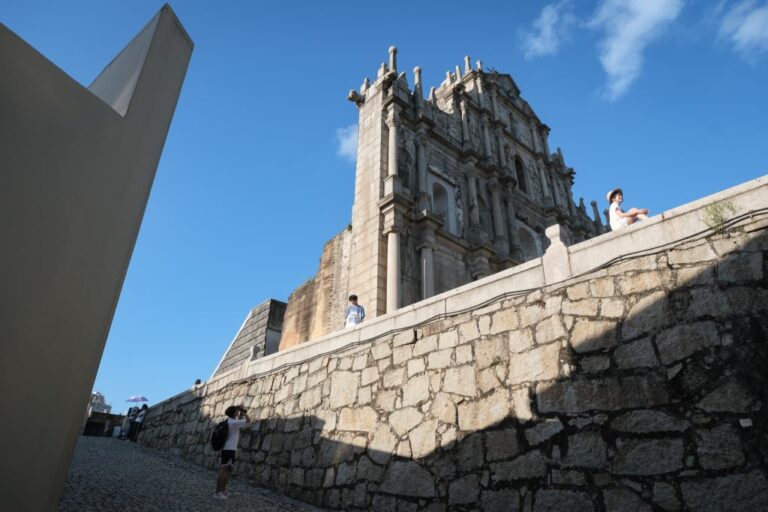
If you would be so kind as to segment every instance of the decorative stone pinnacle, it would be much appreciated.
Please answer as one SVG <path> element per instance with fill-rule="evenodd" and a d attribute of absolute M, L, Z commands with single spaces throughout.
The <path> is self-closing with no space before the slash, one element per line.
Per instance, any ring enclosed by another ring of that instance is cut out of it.
<path fill-rule="evenodd" d="M 456 79 L 459 80 L 461 79 L 462 75 L 461 76 L 461 71 L 459 65 L 456 65 L 455 69 Z"/>
<path fill-rule="evenodd" d="M 483 71 L 483 64 L 481 60 L 477 60 L 476 62 L 476 66 L 477 70 Z"/>
<path fill-rule="evenodd" d="M 415 87 L 420 87 L 421 85 L 421 67 L 417 66 L 413 68 L 414 76 L 414 81 Z"/>
<path fill-rule="evenodd" d="M 397 70 L 397 65 L 396 61 L 397 49 L 395 46 L 390 46 L 389 49 L 389 66 L 390 70 L 395 71 Z"/>
<path fill-rule="evenodd" d="M 471 68 L 471 61 L 470 56 L 465 56 L 464 63 L 464 67 L 465 73 L 469 73 L 472 69 Z"/>

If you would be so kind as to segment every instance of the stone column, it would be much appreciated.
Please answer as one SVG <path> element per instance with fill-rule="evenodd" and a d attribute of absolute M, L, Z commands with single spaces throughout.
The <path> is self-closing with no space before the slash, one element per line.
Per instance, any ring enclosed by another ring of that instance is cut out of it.
<path fill-rule="evenodd" d="M 504 137 L 503 132 L 501 128 L 497 127 L 495 131 L 496 131 L 497 142 L 498 146 L 498 150 L 499 166 L 502 168 L 506 168 L 506 158 L 504 148 Z"/>
<path fill-rule="evenodd" d="M 396 109 L 393 105 L 389 112 L 387 119 L 387 125 L 389 129 L 388 142 L 388 163 L 387 176 L 397 176 L 397 164 L 398 142 L 397 127 L 399 120 Z"/>
<path fill-rule="evenodd" d="M 491 108 L 494 121 L 495 120 L 499 119 L 497 104 L 496 91 L 494 87 L 492 86 L 490 90 L 491 104 Z"/>
<path fill-rule="evenodd" d="M 539 151 L 539 147 L 537 137 L 537 130 L 535 129 L 535 125 L 529 125 L 529 131 L 531 135 L 531 145 L 534 152 L 538 152 Z"/>
<path fill-rule="evenodd" d="M 542 126 L 541 136 L 545 155 L 545 159 L 548 163 L 550 160 L 550 151 L 548 143 L 548 129 L 544 126 Z"/>
<path fill-rule="evenodd" d="M 390 313 L 396 310 L 400 307 L 399 297 L 400 293 L 400 233 L 394 228 L 390 228 L 387 234 L 387 259 L 386 276 L 387 280 L 386 285 L 386 312 Z"/>
<path fill-rule="evenodd" d="M 468 175 L 469 202 L 470 208 L 470 221 L 472 226 L 478 226 L 480 222 L 478 197 L 477 182 L 477 178 L 471 171 Z"/>
<path fill-rule="evenodd" d="M 511 257 L 519 262 L 523 261 L 522 249 L 520 244 L 519 235 L 516 216 L 513 201 L 513 188 L 511 184 L 507 184 L 507 189 L 506 211 L 507 215 L 507 226 L 509 231 L 510 239 L 509 237 L 510 255 Z"/>
<path fill-rule="evenodd" d="M 548 173 L 547 177 L 548 176 L 550 187 L 553 203 L 554 206 L 559 206 L 560 202 L 559 200 L 556 179 L 552 175 Z"/>
<path fill-rule="evenodd" d="M 422 300 L 430 297 L 435 294 L 433 249 L 431 245 L 425 245 L 421 247 L 421 263 L 422 285 Z"/>
<path fill-rule="evenodd" d="M 492 154 L 491 147 L 490 134 L 488 128 L 487 121 L 484 117 L 482 124 L 484 143 L 485 155 L 487 158 L 491 158 L 491 152 Z"/>
<path fill-rule="evenodd" d="M 495 231 L 495 235 L 494 244 L 498 254 L 503 258 L 509 255 L 509 248 L 506 225 L 503 213 L 500 194 L 501 190 L 501 185 L 495 179 L 490 182 L 493 220 Z"/>
<path fill-rule="evenodd" d="M 468 124 L 468 116 L 466 100 L 465 98 L 462 98 L 459 103 L 461 119 L 462 127 L 462 142 L 465 147 L 470 143 L 470 136 Z"/>
<path fill-rule="evenodd" d="M 423 132 L 419 132 L 416 137 L 417 168 L 418 188 L 419 193 L 418 202 L 418 210 L 421 211 L 430 210 L 430 193 L 428 189 L 427 168 L 426 143 L 425 144 L 426 134 Z"/>
<path fill-rule="evenodd" d="M 478 74 L 476 82 L 477 84 L 479 104 L 480 104 L 481 108 L 487 108 L 487 98 L 485 92 L 485 87 L 483 78 L 483 74 Z"/>

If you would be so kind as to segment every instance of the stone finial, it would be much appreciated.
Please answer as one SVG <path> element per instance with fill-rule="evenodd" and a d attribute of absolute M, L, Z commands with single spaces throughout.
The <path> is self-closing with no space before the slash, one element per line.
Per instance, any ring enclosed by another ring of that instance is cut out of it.
<path fill-rule="evenodd" d="M 370 80 L 366 77 L 360 87 L 360 92 L 363 94 L 365 94 L 370 86 Z"/>
<path fill-rule="evenodd" d="M 570 257 L 567 246 L 570 238 L 570 232 L 566 227 L 559 224 L 555 224 L 546 228 L 545 234 L 550 241 L 550 244 L 542 257 L 542 263 L 546 285 L 560 282 L 572 276 L 570 262 Z"/>
<path fill-rule="evenodd" d="M 386 63 L 384 63 L 382 62 L 379 69 L 378 70 L 377 74 L 377 78 L 381 78 L 382 77 L 386 74 L 387 70 L 387 68 Z"/>
<path fill-rule="evenodd" d="M 397 48 L 394 46 L 390 46 L 389 49 L 389 69 L 393 71 L 397 71 L 397 60 L 396 62 L 397 56 Z"/>
<path fill-rule="evenodd" d="M 481 60 L 477 60 L 476 62 L 476 66 L 477 70 L 482 71 L 483 69 L 483 64 Z"/>
<path fill-rule="evenodd" d="M 464 61 L 464 68 L 465 74 L 470 72 L 472 70 L 471 67 L 471 61 L 470 56 L 465 56 Z"/>
<path fill-rule="evenodd" d="M 569 233 L 568 229 L 566 227 L 559 224 L 555 224 L 545 229 L 545 234 L 550 241 L 552 245 L 565 245 L 568 243 Z"/>
<path fill-rule="evenodd" d="M 415 66 L 413 70 L 414 74 L 414 87 L 416 88 L 420 88 L 422 87 L 421 74 L 421 69 L 419 66 Z"/>
<path fill-rule="evenodd" d="M 460 67 L 457 65 L 456 64 L 455 71 L 456 79 L 459 80 L 462 78 Z"/>
<path fill-rule="evenodd" d="M 434 86 L 433 85 L 430 89 L 429 94 L 429 101 L 435 104 L 437 103 L 436 94 L 436 90 Z"/>
<path fill-rule="evenodd" d="M 446 71 L 446 81 L 449 85 L 452 81 L 452 79 L 450 71 Z"/>

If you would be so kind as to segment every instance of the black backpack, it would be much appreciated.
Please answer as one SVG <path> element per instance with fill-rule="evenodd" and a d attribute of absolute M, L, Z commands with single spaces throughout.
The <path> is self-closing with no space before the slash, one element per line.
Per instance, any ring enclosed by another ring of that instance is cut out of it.
<path fill-rule="evenodd" d="M 213 450 L 218 451 L 222 450 L 226 442 L 228 434 L 228 421 L 226 419 L 216 425 L 213 430 L 211 436 L 211 443 Z"/>

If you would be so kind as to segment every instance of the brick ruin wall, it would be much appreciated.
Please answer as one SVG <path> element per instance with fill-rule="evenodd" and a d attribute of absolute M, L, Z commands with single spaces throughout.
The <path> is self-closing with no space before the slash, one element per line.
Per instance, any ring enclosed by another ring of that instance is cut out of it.
<path fill-rule="evenodd" d="M 768 420 L 768 235 L 765 222 L 754 221 L 726 234 L 717 234 L 653 254 L 625 260 L 586 275 L 348 347 L 213 389 L 184 393 L 152 408 L 140 440 L 145 445 L 180 455 L 212 468 L 217 460 L 207 441 L 211 430 L 229 404 L 244 404 L 258 421 L 241 438 L 236 472 L 253 482 L 318 505 L 336 509 L 398 511 L 484 510 L 655 511 L 691 510 L 744 511 L 768 509 L 768 436 L 765 425 Z"/>
<path fill-rule="evenodd" d="M 343 313 L 346 309 L 349 274 L 349 263 L 352 239 L 351 230 L 348 226 L 325 244 L 316 275 L 292 292 L 289 297 L 283 323 L 279 350 L 281 351 L 311 339 L 315 339 L 343 327 L 344 323 Z"/>

